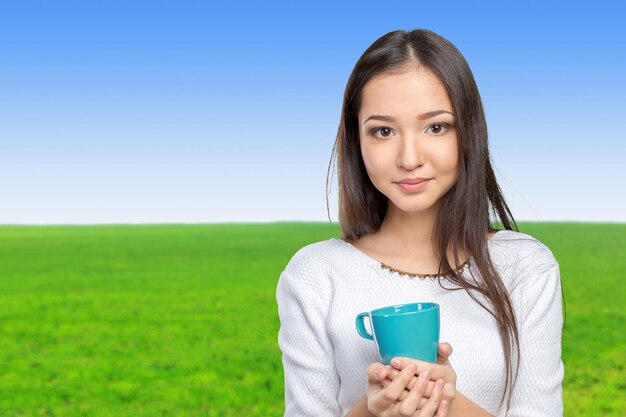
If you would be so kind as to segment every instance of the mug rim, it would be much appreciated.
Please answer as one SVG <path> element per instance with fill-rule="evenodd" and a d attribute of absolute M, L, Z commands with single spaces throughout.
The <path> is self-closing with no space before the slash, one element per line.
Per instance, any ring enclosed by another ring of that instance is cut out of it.
<path fill-rule="evenodd" d="M 412 303 L 406 303 L 387 306 L 379 308 L 373 310 L 368 313 L 372 316 L 384 316 L 382 317 L 398 315 L 397 313 L 384 313 L 385 310 L 407 306 L 421 304 L 429 306 L 420 310 L 419 310 L 402 313 L 402 315 L 406 315 L 422 313 L 428 311 L 439 308 L 439 304 L 432 302 L 416 302 Z"/>

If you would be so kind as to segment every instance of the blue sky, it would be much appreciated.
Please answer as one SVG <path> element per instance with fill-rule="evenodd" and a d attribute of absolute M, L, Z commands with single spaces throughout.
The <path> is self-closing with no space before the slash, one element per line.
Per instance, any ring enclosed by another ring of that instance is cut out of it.
<path fill-rule="evenodd" d="M 622 123 L 626 114 L 626 51 L 625 8 L 617 2 L 436 2 L 432 1 L 350 2 L 265 2 L 133 1 L 13 1 L 0 4 L 0 224 L 169 223 L 263 222 L 285 220 L 327 220 L 325 197 L 326 173 L 339 118 L 342 94 L 355 61 L 376 38 L 395 29 L 428 28 L 454 42 L 471 66 L 483 100 L 489 129 L 491 152 L 500 185 L 517 221 L 626 221 L 625 173 L 626 135 Z M 330 201 L 332 220 L 337 222 L 335 178 Z"/>

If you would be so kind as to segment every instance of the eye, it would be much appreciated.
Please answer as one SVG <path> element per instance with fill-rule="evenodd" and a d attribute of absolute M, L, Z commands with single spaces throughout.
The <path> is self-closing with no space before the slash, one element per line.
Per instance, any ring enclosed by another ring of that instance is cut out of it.
<path fill-rule="evenodd" d="M 376 128 L 375 128 L 370 131 L 373 136 L 377 137 L 376 135 L 379 131 L 381 135 L 381 136 L 387 138 L 385 137 L 389 137 L 393 131 L 391 128 L 387 127 L 378 127 Z"/>
<path fill-rule="evenodd" d="M 445 123 L 435 123 L 437 124 L 433 124 L 428 127 L 427 131 L 432 129 L 432 132 L 436 135 L 441 135 L 442 128 L 446 130 L 445 131 L 449 130 L 452 126 Z"/>

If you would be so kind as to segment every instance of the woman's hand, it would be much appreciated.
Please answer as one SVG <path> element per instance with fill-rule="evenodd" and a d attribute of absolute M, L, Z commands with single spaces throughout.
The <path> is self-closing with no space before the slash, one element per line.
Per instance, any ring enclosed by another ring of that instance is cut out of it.
<path fill-rule="evenodd" d="M 381 379 L 381 385 L 385 387 L 397 378 L 401 372 L 397 369 L 402 369 L 411 363 L 417 364 L 417 373 L 425 372 L 425 370 L 429 371 L 433 380 L 441 378 L 445 381 L 445 385 L 443 395 L 443 399 L 451 403 L 456 395 L 456 373 L 452 367 L 448 359 L 452 352 L 452 348 L 450 344 L 446 343 L 439 343 L 438 355 L 436 364 L 415 360 L 408 358 L 397 358 L 400 362 L 399 366 L 392 362 L 393 366 L 386 366 L 385 374 L 385 378 Z M 413 377 L 406 385 L 406 390 L 399 396 L 400 402 L 404 399 L 417 381 L 417 377 Z M 427 386 L 423 396 L 427 398 L 431 396 L 434 384 L 431 380 Z"/>
<path fill-rule="evenodd" d="M 394 379 L 382 386 L 381 382 L 385 380 L 390 369 L 380 363 L 373 363 L 368 367 L 367 398 L 367 407 L 369 412 L 379 417 L 404 417 L 408 416 L 417 417 L 446 417 L 449 402 L 442 399 L 445 383 L 444 379 L 438 379 L 428 398 L 423 397 L 430 380 L 430 373 L 426 371 L 421 373 L 411 388 L 407 390 L 407 385 L 417 372 L 417 365 L 410 363 L 397 373 Z M 405 393 L 404 397 L 401 401 L 400 396 Z"/>

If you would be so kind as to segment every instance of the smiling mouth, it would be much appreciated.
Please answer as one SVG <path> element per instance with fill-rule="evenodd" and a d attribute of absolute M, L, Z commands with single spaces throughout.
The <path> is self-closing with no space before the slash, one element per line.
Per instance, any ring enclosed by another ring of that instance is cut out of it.
<path fill-rule="evenodd" d="M 414 184 L 418 184 L 431 179 L 432 178 L 415 177 L 417 178 L 406 178 L 399 181 L 397 183 L 413 185 Z"/>
<path fill-rule="evenodd" d="M 427 186 L 430 181 L 431 180 L 424 180 L 417 183 L 411 183 L 401 182 L 395 183 L 402 189 L 407 192 L 415 192 L 423 190 Z"/>

